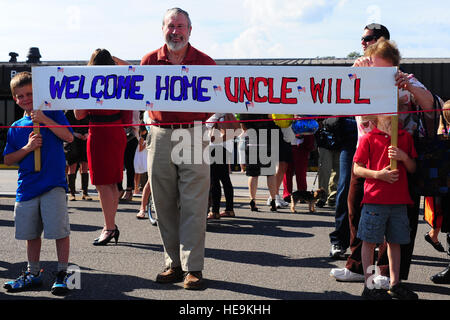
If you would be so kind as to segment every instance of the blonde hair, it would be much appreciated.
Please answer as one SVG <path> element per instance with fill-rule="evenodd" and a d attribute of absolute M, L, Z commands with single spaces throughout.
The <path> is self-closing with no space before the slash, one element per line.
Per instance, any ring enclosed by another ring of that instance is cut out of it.
<path fill-rule="evenodd" d="M 361 116 L 361 121 L 365 122 L 366 121 L 371 121 L 375 123 L 377 120 L 378 119 L 376 114 L 372 114 L 374 115 L 365 115 Z"/>
<path fill-rule="evenodd" d="M 11 79 L 10 83 L 10 87 L 12 95 L 13 97 L 15 94 L 15 89 L 21 87 L 32 84 L 32 76 L 31 72 L 25 71 L 23 72 L 18 73 Z"/>
<path fill-rule="evenodd" d="M 399 51 L 396 45 L 393 41 L 387 40 L 382 36 L 377 42 L 371 45 L 365 50 L 364 55 L 368 57 L 375 56 L 379 57 L 392 62 L 393 66 L 399 66 L 400 64 L 401 56 Z"/>
<path fill-rule="evenodd" d="M 448 127 L 449 125 L 450 127 L 450 100 L 448 100 L 444 103 L 443 108 L 443 113 L 444 119 Z"/>

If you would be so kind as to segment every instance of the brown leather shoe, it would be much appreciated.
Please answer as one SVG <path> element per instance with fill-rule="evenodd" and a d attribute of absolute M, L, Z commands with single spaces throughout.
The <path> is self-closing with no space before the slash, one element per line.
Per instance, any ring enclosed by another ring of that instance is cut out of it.
<path fill-rule="evenodd" d="M 171 268 L 167 268 L 162 272 L 157 275 L 156 280 L 157 283 L 172 283 L 179 282 L 183 281 L 183 272 L 181 267 L 175 267 Z"/>
<path fill-rule="evenodd" d="M 184 288 L 190 290 L 200 290 L 204 288 L 204 284 L 203 280 L 202 273 L 201 271 L 190 271 L 185 274 L 184 283 Z"/>

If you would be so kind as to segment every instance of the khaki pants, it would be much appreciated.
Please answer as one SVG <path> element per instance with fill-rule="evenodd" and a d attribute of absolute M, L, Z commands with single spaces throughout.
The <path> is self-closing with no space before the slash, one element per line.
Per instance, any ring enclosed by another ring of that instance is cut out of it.
<path fill-rule="evenodd" d="M 337 187 L 339 179 L 339 162 L 340 152 L 335 150 L 327 150 L 329 149 L 318 147 L 319 157 L 318 183 L 319 188 L 323 188 L 327 192 L 327 196 L 321 200 L 327 201 L 334 204 L 336 200 Z"/>
<path fill-rule="evenodd" d="M 157 215 L 160 233 L 164 248 L 165 267 L 176 267 L 181 266 L 184 271 L 203 271 L 205 244 L 206 220 L 210 183 L 210 165 L 201 160 L 201 164 L 177 163 L 172 159 L 172 151 L 174 147 L 179 146 L 179 141 L 171 141 L 172 133 L 183 131 L 191 136 L 191 142 L 185 150 L 191 153 L 191 161 L 193 161 L 194 148 L 203 152 L 208 145 L 208 141 L 202 141 L 201 137 L 195 135 L 194 131 L 200 128 L 180 129 L 175 130 L 151 126 L 150 141 L 148 156 L 148 169 L 153 201 Z"/>

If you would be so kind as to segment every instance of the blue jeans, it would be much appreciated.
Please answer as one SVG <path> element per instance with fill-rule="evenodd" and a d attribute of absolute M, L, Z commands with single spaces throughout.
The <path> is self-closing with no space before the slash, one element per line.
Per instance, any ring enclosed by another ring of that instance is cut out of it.
<path fill-rule="evenodd" d="M 339 178 L 336 197 L 335 222 L 335 230 L 329 234 L 331 244 L 335 244 L 340 245 L 343 249 L 347 249 L 349 246 L 350 236 L 348 212 L 348 208 L 347 201 L 350 183 L 351 174 L 354 152 L 355 154 L 355 146 L 346 146 L 340 151 Z"/>

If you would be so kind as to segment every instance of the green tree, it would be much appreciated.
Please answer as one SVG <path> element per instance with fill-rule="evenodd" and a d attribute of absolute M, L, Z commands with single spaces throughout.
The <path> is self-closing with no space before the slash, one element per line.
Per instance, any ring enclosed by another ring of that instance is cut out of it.
<path fill-rule="evenodd" d="M 362 56 L 361 55 L 361 54 L 355 51 L 352 52 L 347 55 L 347 58 L 351 59 L 355 59 Z"/>

